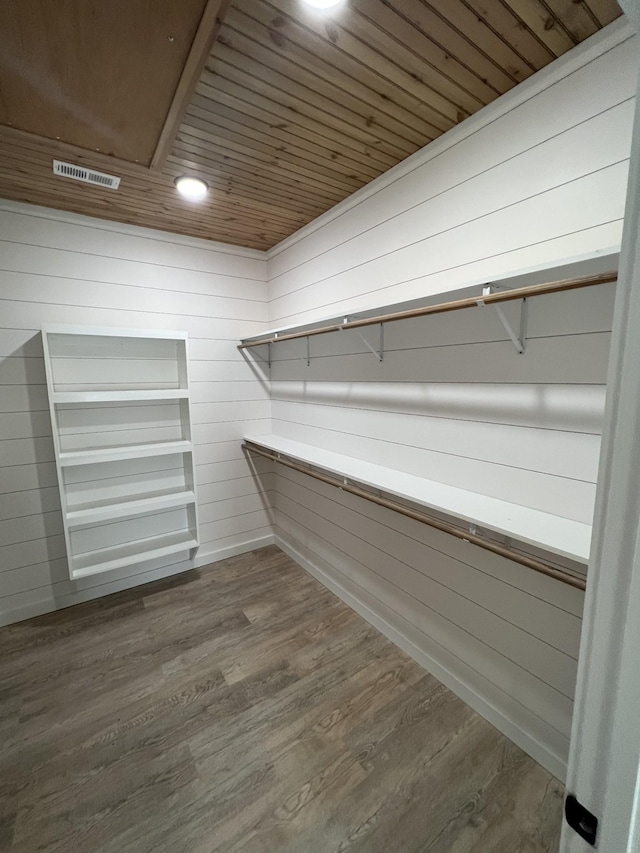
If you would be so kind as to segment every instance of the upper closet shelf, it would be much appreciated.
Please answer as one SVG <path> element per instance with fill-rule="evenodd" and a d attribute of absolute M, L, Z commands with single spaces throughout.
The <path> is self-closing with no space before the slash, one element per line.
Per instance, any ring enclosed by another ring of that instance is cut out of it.
<path fill-rule="evenodd" d="M 318 323 L 269 332 L 242 340 L 237 349 L 243 350 L 303 338 L 341 331 L 354 330 L 377 325 L 381 327 L 379 344 L 375 347 L 363 339 L 364 344 L 382 362 L 384 352 L 383 327 L 385 323 L 471 308 L 493 306 L 510 339 L 518 352 L 524 353 L 527 327 L 526 300 L 533 297 L 597 285 L 613 283 L 617 280 L 617 272 L 608 272 L 603 274 L 586 276 L 510 289 L 494 290 L 491 284 L 486 285 L 481 294 L 460 299 L 385 313 L 368 312 L 364 315 L 347 315 Z M 499 303 L 522 300 L 521 315 L 519 329 L 513 330 Z M 311 354 L 307 349 L 307 362 Z"/>
<path fill-rule="evenodd" d="M 427 479 L 383 466 L 274 435 L 245 436 L 245 442 L 308 464 L 369 487 L 406 500 L 429 509 L 438 511 L 561 557 L 568 558 L 584 565 L 588 564 L 591 538 L 591 527 L 586 524 Z"/>

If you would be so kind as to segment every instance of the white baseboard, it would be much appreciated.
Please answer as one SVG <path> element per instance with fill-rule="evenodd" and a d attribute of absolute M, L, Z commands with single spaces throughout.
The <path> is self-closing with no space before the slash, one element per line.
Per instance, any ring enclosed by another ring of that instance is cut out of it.
<path fill-rule="evenodd" d="M 414 642 L 407 634 L 398 615 L 390 610 L 386 610 L 377 599 L 367 597 L 365 593 L 356 596 L 341 583 L 331 572 L 330 566 L 322 566 L 323 561 L 302 544 L 292 538 L 278 533 L 275 537 L 275 544 L 312 575 L 452 691 L 478 713 L 555 776 L 564 782 L 567 768 L 566 758 L 558 753 L 551 744 L 545 743 L 544 733 L 525 728 L 514 722 L 515 713 L 509 707 L 509 698 L 488 683 L 485 696 L 466 681 L 463 674 Z"/>
<path fill-rule="evenodd" d="M 275 538 L 272 534 L 246 541 L 221 549 L 198 553 L 192 562 L 183 561 L 150 569 L 145 571 L 97 584 L 93 584 L 62 595 L 56 595 L 54 588 L 32 591 L 45 596 L 29 601 L 25 601 L 13 608 L 0 613 L 0 627 L 6 626 L 64 608 L 163 579 L 230 558 L 234 556 L 274 544 Z"/>
<path fill-rule="evenodd" d="M 194 568 L 199 568 L 211 563 L 218 562 L 225 559 L 275 544 L 275 535 L 272 534 L 254 539 L 242 542 L 238 544 L 221 549 L 202 553 L 198 553 L 193 565 Z"/>

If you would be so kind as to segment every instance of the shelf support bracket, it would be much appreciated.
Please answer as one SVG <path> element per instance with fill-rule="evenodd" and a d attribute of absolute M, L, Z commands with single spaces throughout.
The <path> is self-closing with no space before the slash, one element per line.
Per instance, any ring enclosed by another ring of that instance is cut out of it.
<path fill-rule="evenodd" d="M 305 346 L 306 350 L 306 354 L 300 356 L 300 360 L 306 361 L 306 367 L 310 367 L 311 360 L 310 347 L 310 342 L 309 335 L 305 337 L 306 344 Z"/>
<path fill-rule="evenodd" d="M 261 355 L 257 347 L 255 354 L 258 360 L 265 364 L 271 369 L 271 342 L 266 342 L 267 350 L 267 358 Z"/>
<path fill-rule="evenodd" d="M 379 345 L 377 349 L 369 343 L 358 329 L 353 329 L 367 349 L 376 357 L 379 362 L 383 362 L 384 354 L 384 323 L 379 323 Z"/>
<path fill-rule="evenodd" d="M 525 351 L 528 320 L 528 309 L 527 298 L 521 300 L 520 309 L 520 319 L 519 334 L 516 334 L 500 305 L 492 305 L 502 325 L 518 353 L 522 355 Z M 491 284 L 483 286 L 483 296 L 489 295 L 496 290 Z M 487 306 L 483 299 L 479 299 L 476 303 L 480 306 Z"/>

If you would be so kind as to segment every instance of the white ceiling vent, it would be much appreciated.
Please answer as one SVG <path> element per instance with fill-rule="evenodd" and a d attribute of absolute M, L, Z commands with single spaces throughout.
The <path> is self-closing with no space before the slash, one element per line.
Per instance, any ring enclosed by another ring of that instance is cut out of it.
<path fill-rule="evenodd" d="M 54 174 L 80 181 L 117 190 L 121 179 L 118 177 L 88 169 L 75 165 L 53 159 L 53 170 Z"/>

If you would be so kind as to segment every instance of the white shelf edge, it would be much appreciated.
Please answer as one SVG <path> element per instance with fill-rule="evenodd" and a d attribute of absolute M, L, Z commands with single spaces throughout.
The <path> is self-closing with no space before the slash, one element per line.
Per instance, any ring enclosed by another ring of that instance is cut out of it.
<path fill-rule="evenodd" d="M 103 506 L 84 509 L 72 509 L 67 511 L 65 518 L 69 527 L 74 527 L 142 514 L 153 511 L 190 505 L 196 502 L 196 495 L 191 489 L 180 492 L 128 501 L 116 502 Z"/>
<path fill-rule="evenodd" d="M 115 337 L 165 339 L 187 340 L 187 331 L 145 329 L 131 329 L 119 327 L 89 326 L 83 326 L 60 324 L 50 324 L 44 323 L 41 328 L 44 333 L 53 334 L 75 335 L 81 337 Z"/>
<path fill-rule="evenodd" d="M 591 531 L 590 525 L 568 519 L 413 475 L 275 435 L 247 436 L 244 440 L 271 451 L 282 454 L 395 496 L 406 499 L 430 509 L 444 513 L 556 555 L 587 565 L 589 558 Z M 547 535 L 538 535 L 542 529 Z"/>
<path fill-rule="evenodd" d="M 158 543 L 170 537 L 175 538 L 176 534 L 164 534 L 160 536 L 137 541 L 136 545 L 144 545 L 144 549 L 137 549 L 121 556 L 110 558 L 109 554 L 116 553 L 124 548 L 124 546 L 117 546 L 77 555 L 71 558 L 70 573 L 71 580 L 75 580 L 93 575 L 115 570 L 132 564 L 160 558 L 171 554 L 189 550 L 198 547 L 198 542 L 189 531 L 184 531 L 184 538 L 153 547 L 154 540 Z M 96 562 L 89 562 L 79 568 L 74 568 L 74 563 L 88 560 L 88 554 L 96 555 Z M 102 559 L 98 556 L 102 554 Z"/>
<path fill-rule="evenodd" d="M 188 440 L 178 442 L 172 442 L 127 446 L 116 448 L 103 448 L 87 451 L 61 452 L 59 458 L 61 467 L 66 467 L 104 462 L 123 461 L 131 459 L 168 455 L 180 453 L 192 452 L 194 446 Z"/>
<path fill-rule="evenodd" d="M 185 389 L 161 389 L 155 390 L 145 389 L 137 391 L 86 391 L 64 392 L 52 392 L 51 399 L 54 404 L 70 403 L 117 402 L 155 400 L 176 400 L 189 398 L 189 391 Z"/>

